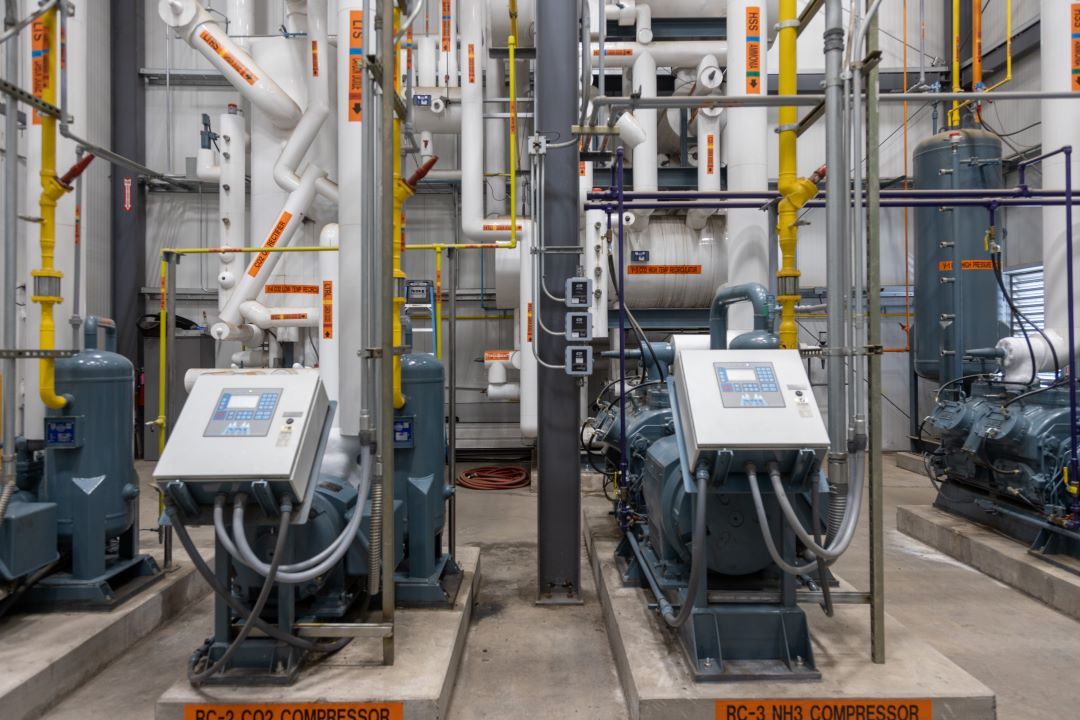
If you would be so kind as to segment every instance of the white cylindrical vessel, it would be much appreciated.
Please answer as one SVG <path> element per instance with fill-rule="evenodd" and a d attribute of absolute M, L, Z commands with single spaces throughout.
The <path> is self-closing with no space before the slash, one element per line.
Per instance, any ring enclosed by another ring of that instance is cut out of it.
<path fill-rule="evenodd" d="M 644 140 L 633 148 L 633 191 L 638 192 L 655 192 L 658 188 L 657 129 L 657 109 L 640 108 L 635 111 L 634 116 L 644 132 L 645 136 Z M 633 66 L 632 81 L 632 90 L 644 99 L 655 98 L 657 93 L 656 63 L 650 53 L 646 52 L 639 55 Z M 636 210 L 638 227 L 647 226 L 651 210 Z"/>
<path fill-rule="evenodd" d="M 700 308 L 709 306 L 717 288 L 729 280 L 724 234 L 725 230 L 723 217 L 711 217 L 702 231 L 692 230 L 681 216 L 654 216 L 645 232 L 626 232 L 626 291 L 627 305 L 632 308 Z M 616 293 L 613 287 L 609 289 L 613 299 Z"/>
<path fill-rule="evenodd" d="M 1080 24 L 1073 17 L 1075 3 L 1064 0 L 1042 0 L 1040 17 L 1041 37 L 1042 89 L 1047 92 L 1076 92 L 1080 98 L 1080 76 L 1073 74 L 1077 60 L 1073 56 L 1074 33 L 1080 32 Z M 1067 340 L 1069 336 L 1069 304 L 1067 276 L 1067 226 L 1065 210 L 1062 206 L 1043 208 L 1043 247 L 1045 326 Z M 1070 144 L 1073 148 L 1072 163 L 1073 192 L 1077 191 L 1080 184 L 1080 127 L 1075 114 L 1075 100 L 1045 100 L 1041 102 L 1042 136 L 1042 152 L 1051 152 Z M 1064 190 L 1066 185 L 1066 163 L 1064 155 L 1057 155 L 1042 162 L 1042 188 L 1050 190 Z M 1074 254 L 1073 258 L 1074 290 L 1080 291 L 1080 211 L 1074 208 L 1073 221 Z M 1072 306 L 1077 307 L 1077 300 L 1074 296 Z"/>
<path fill-rule="evenodd" d="M 747 29 L 756 25 L 758 33 L 770 27 L 765 3 L 759 0 L 728 0 L 728 41 L 730 45 L 726 92 L 727 96 L 765 95 L 765 82 L 768 76 L 766 38 L 762 35 L 752 36 L 748 42 Z M 729 190 L 768 191 L 768 144 L 770 136 L 767 108 L 727 108 L 727 124 L 723 136 L 724 157 L 727 164 L 727 186 Z M 753 282 L 769 286 L 769 235 L 767 214 L 758 210 L 730 210 L 727 215 L 727 232 L 728 282 L 739 284 Z M 746 303 L 738 303 L 729 310 L 729 326 L 734 329 L 749 330 L 753 328 L 752 308 Z"/>
<path fill-rule="evenodd" d="M 319 364 L 320 374 L 330 400 L 338 402 L 340 397 L 338 344 L 340 304 L 338 295 L 340 290 L 340 276 L 337 252 L 321 252 L 319 260 L 321 283 L 320 293 L 322 313 L 319 337 Z M 324 226 L 320 236 L 320 245 L 324 247 L 339 247 L 339 229 L 337 223 L 330 223 Z M 339 427 L 340 421 L 335 413 L 334 425 Z"/>

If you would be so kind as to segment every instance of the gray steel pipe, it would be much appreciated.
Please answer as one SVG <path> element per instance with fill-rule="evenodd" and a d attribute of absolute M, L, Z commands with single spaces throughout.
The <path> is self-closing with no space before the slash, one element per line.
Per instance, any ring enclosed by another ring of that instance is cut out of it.
<path fill-rule="evenodd" d="M 8 96 L 5 115 L 4 198 L 4 237 L 3 258 L 4 294 L 2 302 L 3 349 L 15 349 L 17 316 L 16 295 L 17 236 L 18 228 L 17 193 L 18 173 L 18 105 L 12 96 Z M 4 358 L 2 369 L 2 379 L 6 390 L 3 394 L 3 444 L 0 465 L 0 495 L 10 495 L 14 488 L 15 476 L 15 429 L 16 403 L 15 388 L 16 362 L 14 358 Z M 19 76 L 19 42 L 11 42 L 6 45 L 5 76 L 15 83 Z M 13 27 L 16 22 L 17 3 L 13 0 L 6 0 L 6 27 Z M 0 524 L 3 523 L 4 507 L 0 507 Z"/>
<path fill-rule="evenodd" d="M 739 285 L 718 288 L 711 305 L 709 321 L 711 349 L 727 349 L 728 308 L 733 302 L 749 301 L 753 307 L 754 331 L 767 332 L 771 330 L 769 311 L 768 290 L 760 283 L 748 283 Z"/>
<path fill-rule="evenodd" d="M 828 342 L 833 353 L 828 362 L 828 427 L 831 444 L 828 464 L 830 482 L 834 485 L 842 479 L 846 482 L 847 465 L 846 436 L 847 429 L 844 364 L 838 354 L 837 340 L 844 338 L 843 303 L 838 300 L 847 293 L 843 259 L 845 248 L 844 218 L 848 205 L 844 195 L 847 190 L 847 174 L 841 170 L 847 167 L 844 146 L 842 65 L 844 41 L 842 0 L 826 0 L 825 15 L 826 30 L 824 34 L 826 69 L 825 92 L 826 147 L 827 167 L 835 169 L 826 176 L 826 188 L 829 199 L 826 209 L 826 239 L 827 287 L 832 306 L 827 319 Z"/>

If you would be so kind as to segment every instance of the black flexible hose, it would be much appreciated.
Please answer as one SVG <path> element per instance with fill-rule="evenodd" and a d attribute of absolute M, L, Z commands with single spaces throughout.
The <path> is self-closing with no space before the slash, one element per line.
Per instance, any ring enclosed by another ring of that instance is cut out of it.
<path fill-rule="evenodd" d="M 223 586 L 215 574 L 208 566 L 195 546 L 175 507 L 167 504 L 167 511 L 178 538 L 191 559 L 196 569 L 215 593 L 225 601 L 242 619 L 246 619 L 252 615 L 251 611 L 238 601 L 227 588 Z M 256 617 L 255 627 L 274 639 L 305 651 L 324 653 L 334 653 L 345 647 L 352 638 L 344 638 L 326 643 L 317 643 L 302 639 Z"/>
<path fill-rule="evenodd" d="M 198 688 L 207 680 L 226 668 L 232 658 L 246 640 L 265 607 L 274 586 L 281 560 L 284 554 L 292 511 L 292 504 L 286 501 L 280 509 L 280 518 L 277 537 L 270 566 L 257 599 L 240 631 L 220 658 L 210 666 L 201 671 L 195 671 L 194 664 L 189 665 L 187 672 L 188 679 L 192 687 Z"/>
<path fill-rule="evenodd" d="M 707 488 L 708 472 L 701 469 L 697 470 L 697 505 L 695 513 L 695 522 L 693 530 L 691 571 L 684 601 L 677 616 L 669 608 L 663 612 L 663 618 L 670 627 L 680 628 L 691 616 L 706 567 L 706 556 Z"/>

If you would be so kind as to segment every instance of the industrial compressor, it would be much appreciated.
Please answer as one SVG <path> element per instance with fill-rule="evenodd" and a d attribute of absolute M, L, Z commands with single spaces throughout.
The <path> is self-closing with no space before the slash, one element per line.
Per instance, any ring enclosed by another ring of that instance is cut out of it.
<path fill-rule="evenodd" d="M 699 680 L 735 680 L 767 677 L 818 678 L 805 613 L 795 604 L 800 587 L 827 598 L 831 580 L 826 561 L 811 560 L 810 547 L 827 552 L 849 541 L 841 536 L 824 548 L 827 485 L 820 470 L 829 439 L 798 351 L 778 350 L 765 289 L 757 284 L 722 288 L 713 301 L 708 338 L 677 336 L 671 345 L 646 343 L 639 354 L 653 378 L 634 386 L 620 383 L 614 401 L 603 398 L 589 437 L 582 433 L 588 451 L 603 448 L 610 466 L 617 467 L 615 509 L 624 536 L 618 550 L 626 583 L 650 589 L 664 623 L 677 632 L 694 677 Z M 729 303 L 749 300 L 754 305 L 756 330 L 736 336 L 728 349 L 726 316 Z M 853 528 L 850 512 L 838 534 L 848 536 Z"/>
<path fill-rule="evenodd" d="M 10 498 L 5 511 L 0 512 L 0 577 L 11 585 L 11 601 L 20 598 L 38 607 L 60 604 L 107 607 L 124 599 L 161 573 L 152 557 L 138 553 L 139 532 L 138 511 L 139 486 L 133 460 L 134 368 L 126 358 L 115 353 L 115 324 L 91 315 L 84 324 L 84 351 L 56 362 L 56 387 L 68 402 L 63 409 L 49 411 L 44 422 L 44 442 L 40 444 L 19 440 L 17 490 Z M 106 349 L 97 348 L 99 328 L 105 330 Z"/>
<path fill-rule="evenodd" d="M 198 375 L 155 472 L 181 543 L 216 593 L 214 634 L 193 654 L 187 671 L 192 684 L 292 683 L 308 656 L 338 651 L 350 640 L 345 630 L 340 638 L 318 628 L 329 623 L 339 629 L 363 617 L 368 603 L 380 590 L 381 572 L 392 572 L 396 598 L 403 604 L 452 604 L 461 578 L 457 566 L 442 550 L 443 506 L 446 496 L 441 364 L 429 355 L 413 354 L 403 356 L 403 391 L 408 401 L 395 418 L 395 496 L 384 500 L 393 503 L 394 537 L 382 538 L 382 496 L 373 491 L 373 450 L 358 439 L 342 437 L 333 427 L 334 403 L 329 401 L 317 370 L 289 369 L 208 371 Z M 187 530 L 192 525 L 213 525 L 217 541 L 213 570 L 203 561 Z M 382 542 L 394 545 L 395 567 L 382 568 Z"/>

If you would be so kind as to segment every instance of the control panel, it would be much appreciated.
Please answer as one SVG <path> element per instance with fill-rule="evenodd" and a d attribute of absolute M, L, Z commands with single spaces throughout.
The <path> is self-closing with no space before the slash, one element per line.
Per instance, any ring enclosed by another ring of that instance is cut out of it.
<path fill-rule="evenodd" d="M 565 371 L 568 375 L 575 376 L 587 376 L 592 374 L 593 370 L 593 350 L 591 346 L 570 346 L 565 349 Z"/>
<path fill-rule="evenodd" d="M 199 375 L 174 426 L 153 477 L 162 486 L 181 480 L 197 506 L 212 506 L 215 494 L 251 493 L 252 482 L 264 480 L 279 500 L 288 494 L 303 505 L 294 516 L 294 522 L 306 521 L 313 481 L 321 462 L 321 449 L 334 412 L 316 369 L 272 369 L 268 370 L 223 370 Z"/>
<path fill-rule="evenodd" d="M 747 362 L 743 363 L 717 362 L 714 366 L 717 382 L 720 386 L 722 403 L 727 408 L 783 408 L 785 404 L 777 382 L 774 365 L 770 362 Z"/>
<path fill-rule="evenodd" d="M 679 406 L 679 419 L 685 436 L 691 464 L 696 464 L 702 452 L 714 450 L 814 450 L 824 454 L 829 445 L 828 433 L 818 408 L 799 352 L 794 350 L 697 350 L 689 349 L 677 354 L 673 378 Z"/>

